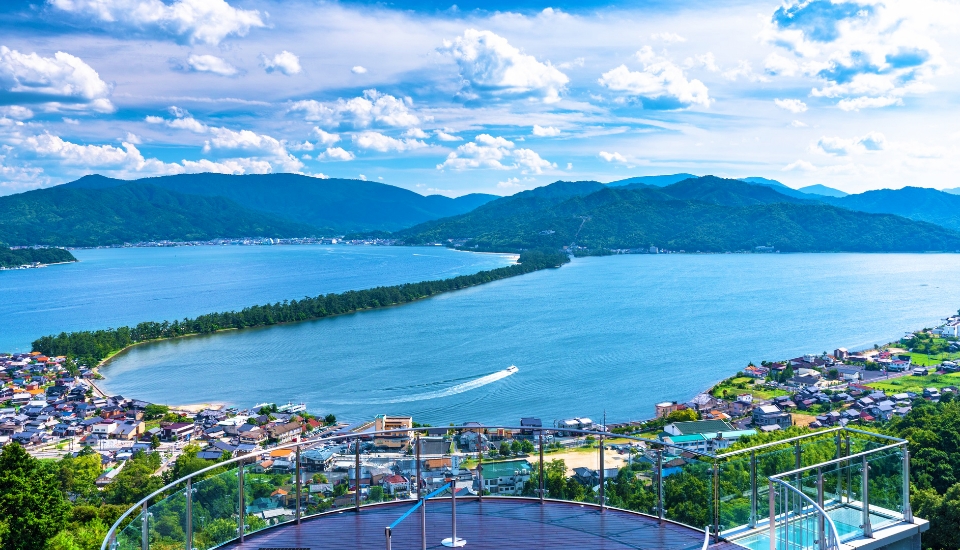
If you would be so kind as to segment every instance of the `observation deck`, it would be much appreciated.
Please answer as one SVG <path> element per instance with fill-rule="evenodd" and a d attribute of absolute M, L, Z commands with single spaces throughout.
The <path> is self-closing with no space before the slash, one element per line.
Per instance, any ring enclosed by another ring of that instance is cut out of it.
<path fill-rule="evenodd" d="M 658 441 L 584 430 L 473 425 L 438 429 L 402 429 L 340 433 L 264 449 L 211 466 L 165 486 L 127 511 L 111 528 L 101 550 L 311 549 L 421 549 L 460 546 L 506 550 L 517 548 L 578 548 L 691 550 L 747 548 L 753 550 L 869 550 L 915 548 L 929 523 L 913 516 L 909 503 L 909 454 L 906 440 L 840 427 L 722 454 L 699 453 Z M 492 452 L 500 440 L 518 442 L 508 457 Z M 559 456 L 576 464 L 560 463 Z"/>

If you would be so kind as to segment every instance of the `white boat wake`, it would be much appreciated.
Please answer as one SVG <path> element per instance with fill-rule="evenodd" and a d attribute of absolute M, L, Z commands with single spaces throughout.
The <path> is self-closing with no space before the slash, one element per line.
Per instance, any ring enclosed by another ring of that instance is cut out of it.
<path fill-rule="evenodd" d="M 501 380 L 515 374 L 519 369 L 515 366 L 511 366 L 506 369 L 498 371 L 442 389 L 427 392 L 368 400 L 337 402 L 330 402 L 335 405 L 339 404 L 343 405 L 352 404 L 376 404 L 412 402 L 447 397 L 473 390 Z"/>

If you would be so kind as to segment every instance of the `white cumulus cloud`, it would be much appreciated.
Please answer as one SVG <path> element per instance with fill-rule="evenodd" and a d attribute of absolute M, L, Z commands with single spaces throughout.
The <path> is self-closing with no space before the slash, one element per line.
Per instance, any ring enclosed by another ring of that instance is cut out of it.
<path fill-rule="evenodd" d="M 872 132 L 863 136 L 848 139 L 837 137 L 821 137 L 817 142 L 814 147 L 817 151 L 831 155 L 840 156 L 844 156 L 855 153 L 860 153 L 868 151 L 878 151 L 886 148 L 886 140 L 883 134 L 876 132 Z"/>
<path fill-rule="evenodd" d="M 535 152 L 529 149 L 516 149 L 514 143 L 502 137 L 494 137 L 488 134 L 480 134 L 471 142 L 459 146 L 456 151 L 450 153 L 445 161 L 437 166 L 438 169 L 450 168 L 456 170 L 483 168 L 502 170 L 520 169 L 524 174 L 541 174 L 545 169 L 556 168 L 555 164 L 543 159 Z"/>
<path fill-rule="evenodd" d="M 816 166 L 809 162 L 804 160 L 798 160 L 794 162 L 789 164 L 782 169 L 782 171 L 794 171 L 811 172 L 817 170 Z"/>
<path fill-rule="evenodd" d="M 462 138 L 446 131 L 442 130 L 436 130 L 435 134 L 438 140 L 446 142 L 462 141 Z"/>
<path fill-rule="evenodd" d="M 660 33 L 655 33 L 651 35 L 651 40 L 657 40 L 668 43 L 680 43 L 685 42 L 688 40 L 682 36 L 675 33 L 665 32 Z"/>
<path fill-rule="evenodd" d="M 134 32 L 142 32 L 175 38 L 180 42 L 216 45 L 230 35 L 245 36 L 251 28 L 264 27 L 265 24 L 256 10 L 237 9 L 224 0 L 176 0 L 172 2 L 164 2 L 160 0 L 49 0 L 50 5 L 58 9 L 75 14 L 82 20 L 89 18 L 99 22 L 105 27 L 117 27 Z"/>
<path fill-rule="evenodd" d="M 372 131 L 366 131 L 352 137 L 354 141 L 359 147 L 366 149 L 370 149 L 381 152 L 400 152 L 427 147 L 425 142 L 414 139 L 396 139 L 378 132 Z"/>
<path fill-rule="evenodd" d="M 339 147 L 330 147 L 320 155 L 318 155 L 318 159 L 328 159 L 340 161 L 349 161 L 355 158 L 354 154 Z"/>
<path fill-rule="evenodd" d="M 565 74 L 549 63 L 543 63 L 512 45 L 504 38 L 490 31 L 467 29 L 463 35 L 452 41 L 445 40 L 440 52 L 452 57 L 459 67 L 463 88 L 473 96 L 522 96 L 539 97 L 548 103 L 559 101 L 561 92 L 570 80 Z"/>
<path fill-rule="evenodd" d="M 775 99 L 774 102 L 776 106 L 791 112 L 794 113 L 801 113 L 807 111 L 808 107 L 803 101 L 796 99 Z"/>
<path fill-rule="evenodd" d="M 368 72 L 368 71 L 369 70 L 362 66 L 358 65 L 353 67 L 352 66 L 351 72 L 355 74 L 364 74 Z"/>
<path fill-rule="evenodd" d="M 317 136 L 321 144 L 326 145 L 330 145 L 337 142 L 341 139 L 340 135 L 335 133 L 329 133 L 318 127 L 314 127 L 313 131 Z"/>
<path fill-rule="evenodd" d="M 419 125 L 422 120 L 411 110 L 413 102 L 409 97 L 401 99 L 391 95 L 381 93 L 374 89 L 364 91 L 362 96 L 345 100 L 341 98 L 331 103 L 325 103 L 313 100 L 303 100 L 295 102 L 290 106 L 290 111 L 303 113 L 305 120 L 317 122 L 326 127 L 333 128 L 342 125 L 359 129 L 375 126 L 394 127 L 413 127 Z"/>
<path fill-rule="evenodd" d="M 649 48 L 645 48 L 636 54 L 643 63 L 643 69 L 639 71 L 632 71 L 625 65 L 621 65 L 603 74 L 598 81 L 601 85 L 613 91 L 622 92 L 641 99 L 645 107 L 671 109 L 687 108 L 696 105 L 708 107 L 711 101 L 706 87 L 699 79 L 688 80 L 682 69 L 668 60 L 654 56 Z"/>
<path fill-rule="evenodd" d="M 265 55 L 261 54 L 261 64 L 268 73 L 279 72 L 285 75 L 289 76 L 301 73 L 302 69 L 298 56 L 288 51 L 284 50 L 270 58 Z"/>
<path fill-rule="evenodd" d="M 626 164 L 628 161 L 624 156 L 617 152 L 612 153 L 605 151 L 600 151 L 599 155 L 604 161 L 612 163 L 614 162 Z"/>
<path fill-rule="evenodd" d="M 223 59 L 212 55 L 205 54 L 203 55 L 189 55 L 187 62 L 192 70 L 198 72 L 207 72 L 223 76 L 234 76 L 239 72 L 238 69 Z"/>
<path fill-rule="evenodd" d="M 532 129 L 532 133 L 534 136 L 545 137 L 551 137 L 559 135 L 562 132 L 558 128 L 550 126 L 543 127 L 535 124 Z"/>
<path fill-rule="evenodd" d="M 56 52 L 53 57 L 43 57 L 35 53 L 26 54 L 0 45 L 0 89 L 14 97 L 22 98 L 22 103 L 39 103 L 47 110 L 89 110 L 108 113 L 116 110 L 109 99 L 110 89 L 95 70 L 79 58 L 61 51 Z"/>

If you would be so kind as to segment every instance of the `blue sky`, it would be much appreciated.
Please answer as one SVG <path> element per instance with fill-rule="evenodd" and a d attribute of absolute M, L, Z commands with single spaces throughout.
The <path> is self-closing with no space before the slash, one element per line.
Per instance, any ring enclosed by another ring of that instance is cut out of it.
<path fill-rule="evenodd" d="M 6 2 L 0 8 L 0 195 L 54 185 L 94 172 L 127 179 L 209 170 L 230 173 L 298 172 L 319 177 L 363 178 L 398 185 L 424 194 L 511 193 L 562 179 L 614 180 L 632 176 L 684 172 L 732 177 L 765 176 L 795 187 L 821 183 L 850 192 L 915 185 L 943 188 L 959 187 L 958 28 L 960 8 L 956 1 L 806 0 L 799 2 L 457 2 L 360 2 L 221 0 L 35 0 Z"/>

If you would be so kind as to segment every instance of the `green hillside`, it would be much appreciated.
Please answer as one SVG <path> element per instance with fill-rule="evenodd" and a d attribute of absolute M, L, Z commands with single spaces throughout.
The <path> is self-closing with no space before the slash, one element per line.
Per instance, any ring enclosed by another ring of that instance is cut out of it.
<path fill-rule="evenodd" d="M 36 263 L 45 264 L 49 264 L 78 261 L 73 255 L 67 250 L 57 248 L 25 249 L 11 249 L 0 246 L 0 267 L 9 268 Z"/>
<path fill-rule="evenodd" d="M 885 189 L 869 191 L 859 194 L 846 196 L 841 198 L 817 197 L 826 203 L 863 212 L 896 214 L 903 217 L 932 223 L 956 230 L 960 230 L 960 196 L 930 188 L 906 187 L 897 190 Z"/>
<path fill-rule="evenodd" d="M 431 220 L 465 213 L 498 197 L 493 195 L 471 194 L 453 199 L 439 195 L 423 196 L 402 188 L 375 182 L 344 179 L 323 179 L 294 174 L 232 175 L 205 173 L 176 175 L 142 179 L 137 182 L 184 194 L 226 198 L 243 207 L 323 229 L 331 228 L 336 232 L 393 231 Z M 70 188 L 107 188 L 122 185 L 129 182 L 94 175 L 60 186 Z"/>
<path fill-rule="evenodd" d="M 212 238 L 257 236 L 274 237 L 309 236 L 318 232 L 316 228 L 300 223 L 280 219 L 244 208 L 225 198 L 187 195 L 140 183 L 129 183 L 120 186 L 96 189 L 76 188 L 64 186 L 32 191 L 0 198 L 0 242 L 7 245 L 98 246 L 150 240 L 207 240 Z"/>
<path fill-rule="evenodd" d="M 499 250 L 563 246 L 573 244 L 590 249 L 619 249 L 655 246 L 675 250 L 714 252 L 752 250 L 758 246 L 772 246 L 784 252 L 846 251 L 855 252 L 960 251 L 960 233 L 930 224 L 890 215 L 867 214 L 776 194 L 768 195 L 765 188 L 714 178 L 699 178 L 678 183 L 659 190 L 608 188 L 580 197 L 574 197 L 533 210 L 508 198 L 493 202 L 468 214 L 417 226 L 397 234 L 408 244 L 466 239 L 465 247 Z M 725 192 L 717 188 L 725 183 L 729 184 Z"/>

